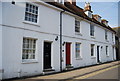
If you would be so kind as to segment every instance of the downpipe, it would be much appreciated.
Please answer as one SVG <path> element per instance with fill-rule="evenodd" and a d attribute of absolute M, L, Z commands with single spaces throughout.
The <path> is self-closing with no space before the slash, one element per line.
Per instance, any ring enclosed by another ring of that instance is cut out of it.
<path fill-rule="evenodd" d="M 61 11 L 60 14 L 60 70 L 62 73 L 62 25 L 63 27 L 62 23 L 63 25 L 62 20 L 62 16 L 65 11 Z"/>

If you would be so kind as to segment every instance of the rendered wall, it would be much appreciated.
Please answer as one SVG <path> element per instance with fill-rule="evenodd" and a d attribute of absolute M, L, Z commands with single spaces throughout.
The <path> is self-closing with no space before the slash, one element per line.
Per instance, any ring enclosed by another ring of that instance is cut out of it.
<path fill-rule="evenodd" d="M 58 36 L 59 32 L 59 12 L 53 9 L 46 7 L 42 5 L 39 5 L 39 23 L 36 25 L 35 25 L 28 23 L 24 23 L 24 17 L 25 3 L 17 3 L 17 1 L 15 5 L 13 5 L 10 3 L 3 3 L 3 13 L 4 11 L 3 18 L 3 25 L 4 23 L 3 30 L 3 45 L 4 43 L 3 50 L 3 55 L 4 53 L 3 62 L 3 69 L 4 67 L 3 79 L 8 78 L 20 77 L 25 76 L 29 76 L 38 75 L 43 73 L 43 47 L 44 41 L 47 41 L 52 42 L 52 48 L 51 59 L 52 59 L 51 63 L 53 70 L 54 68 L 56 72 L 60 70 L 59 67 L 60 67 L 59 62 L 59 41 L 55 41 L 56 36 Z M 37 42 L 36 57 L 36 61 L 34 62 L 27 62 L 23 63 L 22 60 L 22 49 L 23 37 L 26 37 L 37 38 Z M 53 49 L 54 47 L 55 49 L 54 51 Z M 10 12 L 9 13 L 9 14 L 6 13 Z"/>
<path fill-rule="evenodd" d="M 10 3 L 3 3 L 3 13 L 4 11 L 3 18 L 3 23 L 4 25 L 2 31 L 3 29 L 3 45 L 4 43 L 3 50 L 3 55 L 4 53 L 3 62 L 3 70 L 4 68 L 3 78 L 11 78 L 15 77 L 30 76 L 37 75 L 43 73 L 43 50 L 44 44 L 43 46 L 44 41 L 47 41 L 52 42 L 52 52 L 51 54 L 52 60 L 51 64 L 53 69 L 55 69 L 56 73 L 58 71 L 60 71 L 60 67 L 59 63 L 60 63 L 59 57 L 60 59 L 59 48 L 59 37 L 58 37 L 58 41 L 55 41 L 56 36 L 60 36 L 59 35 L 59 31 L 60 21 L 60 11 L 58 11 L 49 7 L 47 7 L 43 5 L 39 5 L 35 4 L 35 5 L 39 6 L 39 23 L 35 25 L 24 21 L 25 11 L 25 3 L 17 3 L 17 1 L 15 5 L 13 5 Z M 63 14 L 63 42 L 70 42 L 71 44 L 71 64 L 75 67 L 73 68 L 91 65 L 97 63 L 97 56 L 96 49 L 98 44 L 100 47 L 100 61 L 103 62 L 111 61 L 113 59 L 112 52 L 112 44 L 113 46 L 112 39 L 112 35 L 110 31 L 108 31 L 108 36 L 109 42 L 105 41 L 104 36 L 105 31 L 103 28 L 96 26 L 95 27 L 95 38 L 91 38 L 89 32 L 90 34 L 90 23 L 83 20 L 81 22 L 81 34 L 83 35 L 77 34 L 75 34 L 75 19 L 74 17 L 67 14 Z M 23 37 L 26 37 L 37 38 L 37 43 L 36 56 L 37 58 L 35 62 L 22 63 L 22 47 Z M 76 59 L 75 56 L 75 44 L 76 42 L 80 42 L 81 44 L 81 50 L 82 58 L 80 59 Z M 62 57 L 63 55 L 63 69 L 65 69 L 66 65 L 66 53 L 65 46 L 64 44 L 63 49 L 64 51 Z M 95 44 L 95 56 L 93 57 L 91 57 L 90 52 L 90 44 Z M 109 56 L 106 56 L 105 51 L 105 46 L 108 45 L 109 47 Z M 8 13 L 9 11 L 9 15 Z"/>
<path fill-rule="evenodd" d="M 99 46 L 99 51 L 100 61 L 103 62 L 112 61 L 113 59 L 113 50 L 112 48 L 115 43 L 115 40 L 112 41 L 112 33 L 114 33 L 108 30 L 108 41 L 105 40 L 105 28 L 101 27 L 97 27 L 99 26 L 95 25 L 95 35 L 93 39 L 90 35 L 90 22 L 86 22 L 85 20 L 81 20 L 80 25 L 80 33 L 75 33 L 75 17 L 65 14 L 63 16 L 63 42 L 70 42 L 71 44 L 71 63 L 73 67 L 74 65 L 74 68 L 79 67 L 87 66 L 90 65 L 97 64 L 97 46 Z M 82 57 L 78 59 L 75 58 L 75 44 L 76 42 L 81 43 L 81 48 L 80 52 Z M 66 65 L 66 55 L 65 44 L 63 47 L 64 52 L 63 53 L 63 66 L 65 69 Z M 95 44 L 95 49 L 94 51 L 95 55 L 93 56 L 90 55 L 90 46 L 91 44 Z M 108 47 L 109 53 L 108 51 L 109 56 L 106 56 L 106 48 L 104 47 L 108 46 L 109 48 Z M 115 58 L 115 54 L 114 52 L 114 56 Z"/>

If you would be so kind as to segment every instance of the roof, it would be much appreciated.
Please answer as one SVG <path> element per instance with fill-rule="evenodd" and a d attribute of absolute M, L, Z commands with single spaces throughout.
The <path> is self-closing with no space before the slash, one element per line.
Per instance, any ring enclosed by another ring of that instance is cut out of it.
<path fill-rule="evenodd" d="M 113 27 L 115 28 L 111 28 L 114 29 L 120 29 L 120 27 Z"/>
<path fill-rule="evenodd" d="M 100 15 L 96 14 L 94 14 L 93 17 L 99 16 L 98 17 L 102 18 Z"/>
<path fill-rule="evenodd" d="M 116 31 L 116 34 L 119 38 L 120 36 L 120 27 L 115 27 L 112 29 Z"/>
<path fill-rule="evenodd" d="M 97 24 L 112 31 L 115 33 L 117 33 L 109 26 L 104 25 L 106 24 L 101 23 L 95 19 L 94 18 L 90 18 L 85 14 L 83 9 L 76 5 L 73 5 L 69 2 L 65 2 L 64 5 L 60 3 L 54 2 L 45 2 L 47 3 L 54 6 L 62 9 L 69 12 L 81 17 L 86 19 L 87 20 L 88 20 Z"/>

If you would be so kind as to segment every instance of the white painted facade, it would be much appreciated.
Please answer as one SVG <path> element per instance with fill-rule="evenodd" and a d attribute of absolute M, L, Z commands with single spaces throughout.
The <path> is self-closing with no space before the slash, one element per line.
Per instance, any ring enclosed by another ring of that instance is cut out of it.
<path fill-rule="evenodd" d="M 60 43 L 59 30 L 60 32 L 60 13 L 61 9 L 54 7 L 42 2 L 39 3 L 41 4 L 31 3 L 32 4 L 37 5 L 39 10 L 38 19 L 38 23 L 36 24 L 31 23 L 24 20 L 25 16 L 25 7 L 26 3 L 24 2 L 16 2 L 15 5 L 14 5 L 9 2 L 5 2 L 1 3 L 0 1 L 0 7 L 2 3 L 2 13 L 3 13 L 1 18 L 2 18 L 2 23 L 0 23 L 0 58 L 2 61 L 0 60 L 0 70 L 3 69 L 4 71 L 2 74 L 0 71 L 0 78 L 6 79 L 11 78 L 26 76 L 31 76 L 36 75 L 43 74 L 43 50 L 44 44 L 43 46 L 44 41 L 52 42 L 51 43 L 51 64 L 53 70 L 54 68 L 56 73 L 60 71 Z M 90 34 L 90 24 L 91 22 L 76 16 L 72 14 L 68 14 L 68 12 L 64 12 L 63 15 L 63 31 L 62 29 L 63 35 L 63 43 L 66 42 L 70 42 L 71 44 L 71 64 L 74 68 L 92 65 L 97 63 L 97 46 L 100 46 L 100 61 L 103 62 L 111 61 L 116 59 L 115 49 L 114 52 L 114 56 L 113 53 L 112 47 L 115 43 L 115 36 L 114 34 L 114 39 L 112 42 L 112 31 L 108 30 L 108 41 L 105 40 L 105 28 L 95 24 L 95 37 L 91 37 Z M 23 37 L 28 37 L 37 39 L 36 47 L 35 60 L 23 62 L 22 59 L 22 51 Z M 77 42 L 81 43 L 80 54 L 81 54 L 81 58 L 77 59 L 75 57 L 75 43 Z M 75 33 L 75 17 L 76 17 L 81 20 L 80 29 L 81 33 Z M 66 67 L 66 55 L 65 44 L 62 48 L 64 49 L 62 56 L 63 57 L 62 68 L 65 69 Z M 95 55 L 92 57 L 90 54 L 90 46 L 91 44 L 95 44 L 95 51 L 94 49 Z M 110 56 L 106 56 L 105 50 L 105 46 L 108 46 L 109 50 L 108 52 Z M 58 36 L 58 40 L 56 42 L 55 40 L 56 36 Z"/>

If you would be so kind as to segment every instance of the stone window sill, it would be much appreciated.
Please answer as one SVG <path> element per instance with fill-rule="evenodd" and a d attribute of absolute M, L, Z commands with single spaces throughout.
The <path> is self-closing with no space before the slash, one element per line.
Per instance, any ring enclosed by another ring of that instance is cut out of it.
<path fill-rule="evenodd" d="M 78 58 L 75 59 L 77 60 L 83 60 L 83 58 L 82 57 L 78 57 Z"/>
<path fill-rule="evenodd" d="M 80 33 L 78 32 L 75 32 L 75 36 L 76 35 L 84 36 Z"/>
<path fill-rule="evenodd" d="M 109 42 L 107 39 L 106 42 Z"/>
<path fill-rule="evenodd" d="M 109 57 L 109 55 L 106 56 Z"/>
<path fill-rule="evenodd" d="M 94 56 L 92 56 L 91 59 L 96 59 L 96 57 Z"/>
<path fill-rule="evenodd" d="M 93 36 L 90 37 L 93 39 L 95 39 L 95 37 Z"/>
<path fill-rule="evenodd" d="M 27 64 L 38 63 L 38 61 L 36 60 L 22 60 L 22 64 Z"/>
<path fill-rule="evenodd" d="M 33 25 L 39 27 L 41 26 L 37 23 L 32 22 L 28 21 L 23 21 L 24 25 L 25 24 Z"/>
<path fill-rule="evenodd" d="M 0 69 L 0 73 L 4 73 L 4 69 Z"/>

